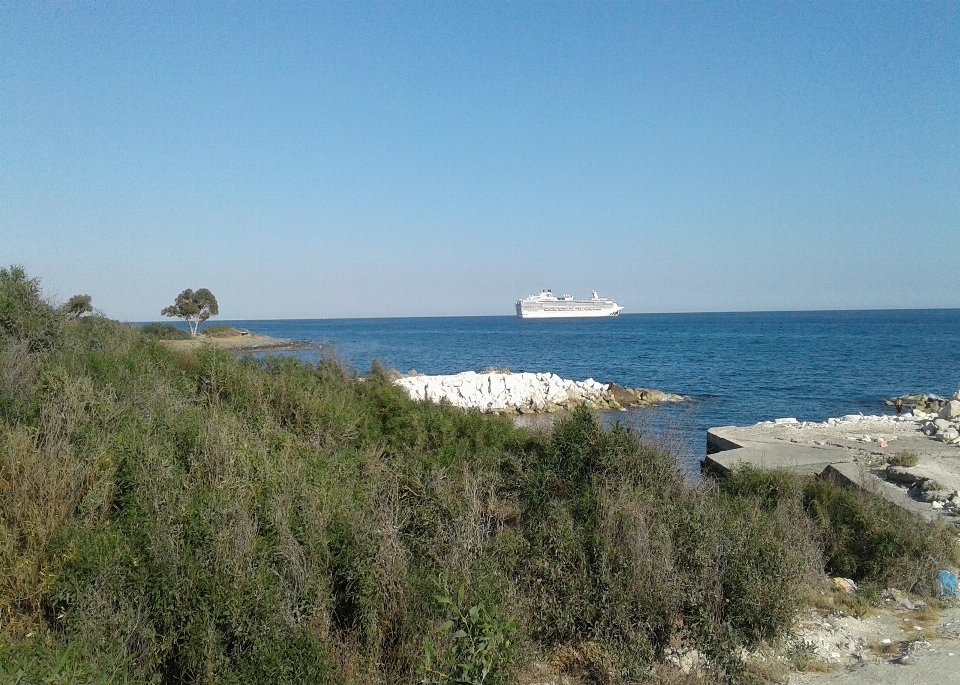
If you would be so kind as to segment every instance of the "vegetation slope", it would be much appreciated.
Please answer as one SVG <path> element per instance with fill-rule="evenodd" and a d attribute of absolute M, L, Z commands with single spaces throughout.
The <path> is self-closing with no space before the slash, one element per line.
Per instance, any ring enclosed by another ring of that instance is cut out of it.
<path fill-rule="evenodd" d="M 642 682 L 669 651 L 696 648 L 710 659 L 712 678 L 733 682 L 753 678 L 739 651 L 781 636 L 826 571 L 878 585 L 929 593 L 937 567 L 956 563 L 955 537 L 870 497 L 780 474 L 744 472 L 721 486 L 693 483 L 677 470 L 674 459 L 623 426 L 605 431 L 588 411 L 578 412 L 547 436 L 516 430 L 508 420 L 407 399 L 376 365 L 364 380 L 332 360 L 314 366 L 289 359 L 240 359 L 211 348 L 175 354 L 136 328 L 93 316 L 74 321 L 42 299 L 38 282 L 14 268 L 0 271 L 0 679 L 7 682 L 190 683 L 327 683 L 515 682 L 538 660 L 592 682 Z"/>

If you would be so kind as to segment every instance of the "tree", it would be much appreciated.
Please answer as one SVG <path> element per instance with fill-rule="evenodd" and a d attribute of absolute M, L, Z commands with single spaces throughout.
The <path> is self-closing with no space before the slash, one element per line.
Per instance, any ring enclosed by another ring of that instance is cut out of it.
<path fill-rule="evenodd" d="M 198 325 L 212 316 L 218 315 L 218 306 L 217 301 L 213 294 L 205 287 L 195 291 L 188 289 L 183 291 L 176 299 L 174 304 L 163 309 L 160 315 L 184 319 L 190 328 L 191 336 L 196 336 Z"/>
<path fill-rule="evenodd" d="M 26 343 L 31 351 L 55 348 L 62 328 L 63 314 L 54 308 L 42 297 L 39 280 L 28 278 L 22 266 L 13 265 L 9 269 L 0 267 L 0 338 L 11 337 L 16 341 Z"/>
<path fill-rule="evenodd" d="M 69 317 L 74 318 L 79 318 L 83 313 L 92 312 L 92 299 L 90 295 L 82 294 L 84 295 L 75 295 L 69 299 L 63 308 Z"/>

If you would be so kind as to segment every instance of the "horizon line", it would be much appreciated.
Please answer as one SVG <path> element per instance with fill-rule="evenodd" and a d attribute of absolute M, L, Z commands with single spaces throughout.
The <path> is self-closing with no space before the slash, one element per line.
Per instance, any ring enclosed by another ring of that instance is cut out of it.
<path fill-rule="evenodd" d="M 927 307 L 905 308 L 901 307 L 879 308 L 825 309 L 790 309 L 722 310 L 643 312 L 622 313 L 616 317 L 573 317 L 558 319 L 528 319 L 532 321 L 564 321 L 585 318 L 593 320 L 603 320 L 614 319 L 625 316 L 690 315 L 713 314 L 778 314 L 823 313 L 874 312 L 912 312 L 935 311 L 959 311 L 960 306 L 955 307 Z M 326 321 L 416 319 L 477 318 L 505 318 L 520 319 L 514 314 L 495 314 L 453 315 L 440 315 L 381 316 L 337 317 L 312 317 L 260 318 L 235 318 L 219 319 L 218 322 L 243 321 L 260 321 L 264 322 L 283 321 Z M 124 322 L 135 324 L 164 323 L 176 323 L 169 320 L 155 320 L 153 321 L 130 321 Z M 208 324 L 209 320 L 203 324 Z"/>

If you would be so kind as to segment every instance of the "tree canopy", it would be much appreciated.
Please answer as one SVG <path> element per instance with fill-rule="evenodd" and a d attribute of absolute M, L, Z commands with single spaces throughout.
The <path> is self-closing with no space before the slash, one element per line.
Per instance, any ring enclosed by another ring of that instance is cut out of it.
<path fill-rule="evenodd" d="M 7 337 L 25 344 L 32 350 L 46 349 L 55 345 L 61 329 L 63 315 L 43 298 L 38 279 L 28 277 L 22 266 L 14 265 L 8 268 L 0 268 L 0 339 Z"/>
<path fill-rule="evenodd" d="M 90 295 L 84 294 L 79 294 L 71 297 L 63 307 L 68 316 L 75 318 L 79 317 L 85 313 L 92 312 L 92 299 Z"/>
<path fill-rule="evenodd" d="M 218 315 L 218 305 L 215 297 L 207 288 L 202 288 L 195 291 L 188 289 L 178 295 L 173 305 L 166 307 L 161 311 L 161 315 L 171 317 L 181 318 L 187 322 L 192 336 L 196 335 L 199 324 L 213 316 Z"/>

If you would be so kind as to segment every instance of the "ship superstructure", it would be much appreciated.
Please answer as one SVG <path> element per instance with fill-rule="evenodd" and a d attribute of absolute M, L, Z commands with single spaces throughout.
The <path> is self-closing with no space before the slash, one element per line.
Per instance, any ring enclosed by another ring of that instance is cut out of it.
<path fill-rule="evenodd" d="M 618 316 L 624 309 L 611 299 L 599 297 L 596 291 L 592 291 L 592 297 L 579 299 L 567 294 L 560 297 L 555 296 L 549 288 L 539 293 L 517 301 L 516 306 L 517 316 L 521 318 L 561 318 Z"/>

